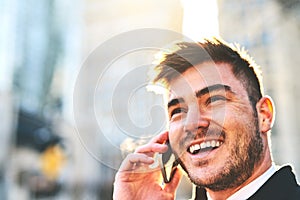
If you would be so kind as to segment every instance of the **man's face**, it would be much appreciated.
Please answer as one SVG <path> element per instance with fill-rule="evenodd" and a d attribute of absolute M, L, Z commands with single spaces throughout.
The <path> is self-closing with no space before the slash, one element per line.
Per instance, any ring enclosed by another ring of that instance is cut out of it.
<path fill-rule="evenodd" d="M 234 187 L 239 185 L 249 178 L 253 171 L 254 165 L 261 160 L 262 156 L 263 143 L 259 131 L 256 111 L 253 111 L 246 91 L 240 82 L 233 74 L 229 65 L 222 63 L 216 64 L 211 62 L 207 62 L 196 66 L 195 68 L 190 68 L 177 78 L 173 80 L 170 84 L 171 93 L 169 97 L 168 111 L 169 119 L 169 137 L 170 143 L 174 152 L 178 157 L 183 167 L 187 172 L 190 178 L 196 185 L 206 187 L 216 191 Z"/>

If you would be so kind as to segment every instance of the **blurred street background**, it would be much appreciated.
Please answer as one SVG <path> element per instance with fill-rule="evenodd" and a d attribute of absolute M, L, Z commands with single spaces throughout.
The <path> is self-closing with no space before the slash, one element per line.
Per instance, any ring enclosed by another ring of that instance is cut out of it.
<path fill-rule="evenodd" d="M 146 92 L 141 90 L 129 101 L 125 98 L 125 107 L 119 106 L 114 107 L 113 114 L 110 108 L 111 99 L 120 93 L 110 94 L 122 80 L 122 73 L 130 72 L 131 66 L 142 66 L 145 59 L 149 64 L 152 58 L 147 57 L 158 52 L 137 52 L 123 57 L 111 65 L 113 69 L 105 80 L 99 79 L 97 89 L 93 90 L 96 86 L 92 84 L 89 76 L 85 77 L 86 84 L 75 87 L 80 71 L 90 55 L 102 44 L 117 35 L 141 28 L 167 29 L 184 35 L 196 41 L 206 36 L 219 35 L 228 42 L 233 43 L 237 42 L 246 48 L 263 70 L 266 95 L 272 96 L 276 105 L 276 119 L 272 134 L 272 143 L 273 157 L 277 164 L 291 163 L 296 173 L 300 178 L 300 106 L 297 102 L 300 97 L 300 81 L 296 81 L 300 71 L 300 0 L 151 0 L 147 1 L 135 0 L 26 0 L 0 0 L 0 159 L 0 200 L 29 200 L 33 199 L 76 200 L 112 199 L 113 178 L 124 155 L 133 150 L 135 146 L 146 141 L 152 135 L 130 135 L 126 133 L 127 117 L 144 128 L 150 123 L 156 123 L 160 127 L 164 126 L 164 117 L 155 113 L 161 114 L 163 110 L 148 110 L 153 105 L 162 105 L 162 98 L 150 95 L 145 99 Z M 187 199 L 191 197 L 191 186 L 187 180 L 183 180 L 179 190 L 177 199 Z M 100 130 L 91 118 L 95 113 Z M 95 105 L 91 106 L 89 99 L 95 99 Z M 113 115 L 116 121 L 106 120 Z M 148 119 L 155 116 L 156 122 Z M 107 51 L 107 57 L 114 52 Z M 124 93 L 118 99 L 129 95 Z M 101 57 L 97 62 L 101 66 Z M 130 87 L 123 83 L 121 87 Z M 117 125 L 113 122 L 122 122 Z"/>

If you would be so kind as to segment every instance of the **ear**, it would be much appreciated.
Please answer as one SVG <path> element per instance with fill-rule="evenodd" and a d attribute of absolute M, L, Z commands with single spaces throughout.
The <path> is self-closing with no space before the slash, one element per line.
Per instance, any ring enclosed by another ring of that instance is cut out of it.
<path fill-rule="evenodd" d="M 269 131 L 272 127 L 274 122 L 275 116 L 275 109 L 273 101 L 270 96 L 265 96 L 261 98 L 256 105 L 256 109 L 257 109 L 259 123 L 260 131 L 263 133 L 265 133 Z"/>

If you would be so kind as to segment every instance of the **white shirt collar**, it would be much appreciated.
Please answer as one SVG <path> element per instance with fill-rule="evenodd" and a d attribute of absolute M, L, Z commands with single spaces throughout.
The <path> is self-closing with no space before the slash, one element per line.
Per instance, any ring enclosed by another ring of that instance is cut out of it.
<path fill-rule="evenodd" d="M 243 200 L 247 199 L 253 195 L 276 171 L 276 168 L 274 164 L 272 163 L 271 167 L 264 173 L 253 181 L 251 182 L 247 185 L 236 192 L 228 198 L 226 199 L 229 200 Z M 208 200 L 212 200 L 208 192 L 207 195 Z"/>

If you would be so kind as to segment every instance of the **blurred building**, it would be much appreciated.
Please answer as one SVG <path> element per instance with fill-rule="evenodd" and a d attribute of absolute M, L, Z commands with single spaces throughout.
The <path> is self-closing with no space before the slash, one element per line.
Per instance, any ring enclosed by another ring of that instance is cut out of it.
<path fill-rule="evenodd" d="M 300 173 L 300 158 L 298 155 L 300 151 L 299 118 L 300 107 L 297 102 L 300 94 L 300 85 L 296 78 L 299 71 L 300 58 L 298 54 L 300 47 L 300 42 L 299 38 L 300 34 L 300 2 L 296 0 L 289 1 L 257 0 L 249 0 L 241 2 L 237 0 L 219 0 L 219 14 L 220 34 L 226 40 L 230 42 L 237 42 L 246 47 L 259 65 L 262 66 L 266 94 L 273 97 L 276 105 L 276 118 L 275 125 L 272 132 L 272 143 L 273 155 L 278 164 L 292 163 L 299 177 Z"/>
<path fill-rule="evenodd" d="M 90 185 L 97 192 L 101 199 L 111 199 L 113 179 L 122 159 L 122 151 L 120 147 L 125 139 L 137 140 L 141 138 L 148 139 L 153 134 L 151 129 L 146 130 L 148 124 L 160 122 L 164 120 L 155 116 L 155 112 L 162 112 L 162 110 L 151 110 L 152 105 L 162 105 L 161 100 L 153 95 L 146 94 L 145 82 L 148 73 L 144 70 L 153 62 L 153 54 L 159 50 L 155 49 L 142 50 L 132 49 L 124 55 L 118 55 L 118 52 L 122 53 L 125 43 L 129 46 L 139 40 L 144 41 L 147 35 L 140 34 L 133 37 L 129 36 L 127 41 L 123 41 L 119 44 L 114 43 L 115 37 L 136 29 L 149 28 L 167 29 L 177 32 L 181 32 L 183 12 L 180 1 L 139 1 L 135 0 L 123 1 L 115 0 L 111 1 L 92 1 L 84 2 L 83 16 L 82 45 L 83 49 L 82 53 L 84 60 L 81 69 L 95 67 L 83 76 L 83 83 L 75 87 L 75 107 L 75 117 L 78 135 L 85 150 L 89 152 L 89 157 L 82 156 L 86 154 L 81 152 L 80 163 L 77 168 L 85 177 L 80 180 L 86 185 Z M 130 143 L 125 143 L 123 151 L 134 150 Z M 106 51 L 101 48 L 109 42 Z M 107 59 L 113 57 L 109 66 Z M 149 130 L 148 135 L 142 134 Z M 83 166 L 88 170 L 82 171 Z M 156 122 L 151 121 L 152 116 Z M 137 46 L 142 49 L 145 46 Z M 82 98 L 77 98 L 77 94 Z"/>
<path fill-rule="evenodd" d="M 116 35 L 140 28 L 158 28 L 181 32 L 183 12 L 180 1 L 160 1 L 142 2 L 134 0 L 126 1 L 68 1 L 39 1 L 33 0 L 25 3 L 17 0 L 12 1 L 4 0 L 1 2 L 1 18 L 4 22 L 5 31 L 1 34 L 1 52 L 4 56 L 1 60 L 1 87 L 5 88 L 0 93 L 6 96 L 0 100 L 5 106 L 1 107 L 1 113 L 9 113 L 2 117 L 6 123 L 1 126 L 5 145 L 1 146 L 9 153 L 1 157 L 1 168 L 7 180 L 0 183 L 1 199 L 38 199 L 43 189 L 51 199 L 49 191 L 54 186 L 41 172 L 43 167 L 49 172 L 53 173 L 50 161 L 56 158 L 62 159 L 61 152 L 57 153 L 56 148 L 39 150 L 34 147 L 33 141 L 42 141 L 49 136 L 47 130 L 54 130 L 64 142 L 64 153 L 67 159 L 56 181 L 61 184 L 60 193 L 53 193 L 52 198 L 61 199 L 111 199 L 113 178 L 122 158 L 120 146 L 125 138 L 122 127 L 104 119 L 112 116 L 109 105 L 100 103 L 111 101 L 107 91 L 113 91 L 114 84 L 118 82 L 122 72 L 133 69 L 138 66 L 149 65 L 151 60 L 148 52 L 138 52 L 134 55 L 119 61 L 118 66 L 110 73 L 107 81 L 98 86 L 101 90 L 94 92 L 98 78 L 92 71 L 84 78 L 84 84 L 80 85 L 74 89 L 83 66 L 89 62 L 89 57 L 103 43 Z M 16 133 L 13 124 L 18 124 L 18 116 L 19 110 L 24 111 L 35 118 L 22 117 L 22 121 L 28 121 L 38 124 L 34 119 L 46 118 L 51 127 L 43 128 L 29 128 L 25 130 L 23 125 L 17 129 L 26 134 L 15 141 Z M 138 96 L 132 99 L 133 112 L 137 113 L 153 103 L 158 105 L 162 102 L 153 95 L 148 99 L 138 102 Z M 129 117 L 126 105 L 115 106 L 113 113 L 118 116 L 121 123 Z M 143 117 L 145 113 L 139 113 L 135 120 L 143 126 L 149 122 L 148 118 Z M 102 59 L 114 52 L 111 48 L 112 52 L 106 52 L 94 61 L 101 69 Z M 146 76 L 141 76 L 137 73 L 130 79 L 136 79 L 143 82 Z M 125 98 L 129 97 L 126 91 L 121 90 L 117 98 Z M 88 105 L 95 95 L 98 100 L 95 111 L 94 105 Z M 98 111 L 101 119 L 100 123 L 94 119 L 94 113 Z M 73 99 L 75 93 L 80 95 L 73 106 Z M 145 86 L 138 95 L 145 94 Z M 126 137 L 140 138 L 140 134 Z M 38 140 L 34 140 L 36 135 L 41 136 Z M 74 110 L 81 114 L 74 116 Z M 152 55 L 157 50 L 150 50 Z M 55 162 L 56 167 L 62 164 Z M 27 143 L 21 147 L 16 145 Z M 131 148 L 126 144 L 124 148 Z M 130 39 L 136 40 L 139 36 Z M 125 79 L 124 86 L 128 83 Z"/>

